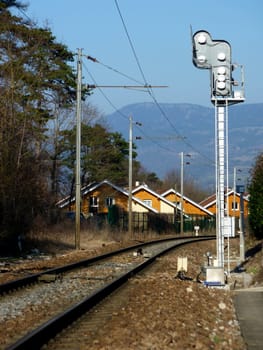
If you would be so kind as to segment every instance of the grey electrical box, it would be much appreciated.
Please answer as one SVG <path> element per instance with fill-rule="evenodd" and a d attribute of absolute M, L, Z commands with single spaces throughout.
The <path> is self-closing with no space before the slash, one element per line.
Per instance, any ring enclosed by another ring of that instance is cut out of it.
<path fill-rule="evenodd" d="M 220 267 L 207 267 L 206 272 L 206 280 L 205 284 L 208 285 L 217 285 L 215 286 L 224 285 L 225 283 L 225 281 L 224 268 Z"/>

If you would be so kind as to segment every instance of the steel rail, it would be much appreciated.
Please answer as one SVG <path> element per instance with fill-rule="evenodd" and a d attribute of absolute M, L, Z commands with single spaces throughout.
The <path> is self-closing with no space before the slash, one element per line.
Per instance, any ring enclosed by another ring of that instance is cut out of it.
<path fill-rule="evenodd" d="M 124 253 L 131 250 L 142 247 L 159 242 L 163 242 L 178 239 L 178 240 L 188 238 L 186 237 L 173 237 L 159 240 L 155 240 L 147 242 L 141 243 L 103 254 L 87 259 L 83 259 L 79 261 L 58 267 L 50 269 L 37 273 L 15 280 L 1 284 L 0 285 L 0 295 L 6 293 L 19 289 L 31 284 L 37 283 L 40 277 L 47 274 L 60 274 L 80 267 L 89 265 L 93 263 L 113 256 L 116 254 Z M 200 236 L 200 238 L 205 237 L 209 237 L 214 238 L 214 236 Z"/>
<path fill-rule="evenodd" d="M 159 257 L 165 254 L 173 249 L 196 241 L 200 241 L 213 239 L 216 237 L 206 236 L 205 237 L 193 238 L 186 238 L 180 242 L 176 242 L 171 246 L 163 249 L 163 250 L 148 258 L 146 260 L 106 285 L 101 288 L 80 302 L 71 307 L 37 328 L 13 344 L 7 347 L 6 350 L 26 350 L 31 349 L 38 350 L 45 344 L 73 322 L 100 302 L 125 283 L 128 279 L 137 274 L 155 261 Z"/>

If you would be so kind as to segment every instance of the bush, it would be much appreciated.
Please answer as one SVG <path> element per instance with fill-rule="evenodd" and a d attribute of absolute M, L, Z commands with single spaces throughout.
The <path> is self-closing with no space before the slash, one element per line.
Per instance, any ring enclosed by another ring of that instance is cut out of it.
<path fill-rule="evenodd" d="M 260 153 L 257 158 L 251 174 L 251 179 L 249 187 L 250 198 L 249 203 L 249 224 L 252 232 L 254 236 L 258 239 L 263 239 L 263 153 Z"/>

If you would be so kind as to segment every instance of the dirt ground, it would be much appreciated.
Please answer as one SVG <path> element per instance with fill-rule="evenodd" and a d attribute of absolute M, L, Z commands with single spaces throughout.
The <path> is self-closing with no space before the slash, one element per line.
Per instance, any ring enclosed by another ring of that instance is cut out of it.
<path fill-rule="evenodd" d="M 206 264 L 207 260 L 206 253 L 210 252 L 212 256 L 216 255 L 216 241 L 205 241 L 180 248 L 176 258 L 164 258 L 164 263 L 160 269 L 151 274 L 145 279 L 136 278 L 133 283 L 142 287 L 141 292 L 131 290 L 127 297 L 127 305 L 114 315 L 112 321 L 103 327 L 89 348 L 94 349 L 124 349 L 150 349 L 161 350 L 173 348 L 184 349 L 220 349 L 242 350 L 246 349 L 237 321 L 230 288 L 225 290 L 217 290 L 213 288 L 206 288 L 200 283 L 195 282 L 202 265 Z M 134 241 L 118 241 L 92 238 L 81 241 L 81 250 L 67 249 L 58 249 L 55 255 L 52 245 L 52 253 L 36 251 L 25 258 L 16 260 L 9 263 L 5 260 L 1 262 L 0 283 L 48 268 L 72 262 L 123 247 L 134 243 Z M 263 286 L 263 260 L 262 241 L 251 241 L 246 242 L 246 259 L 236 272 L 229 275 L 229 287 L 237 288 L 259 286 Z M 231 263 L 231 271 L 239 262 L 239 238 L 229 240 L 229 259 Z M 177 273 L 176 266 L 178 256 L 187 256 L 188 260 L 187 281 L 176 278 Z M 226 260 L 228 248 L 226 244 L 225 255 Z M 138 312 L 140 316 L 138 323 Z"/>

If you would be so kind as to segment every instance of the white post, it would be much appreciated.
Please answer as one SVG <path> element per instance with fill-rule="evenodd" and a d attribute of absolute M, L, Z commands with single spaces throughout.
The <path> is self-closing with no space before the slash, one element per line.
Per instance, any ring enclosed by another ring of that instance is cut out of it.
<path fill-rule="evenodd" d="M 218 222 L 217 227 L 217 253 L 218 267 L 224 267 L 224 183 L 225 173 L 224 169 L 225 157 L 225 130 L 224 121 L 225 123 L 224 117 L 225 119 L 224 107 L 220 106 L 216 106 L 217 124 L 217 143 L 216 141 L 217 149 L 217 209 L 217 218 Z"/>

